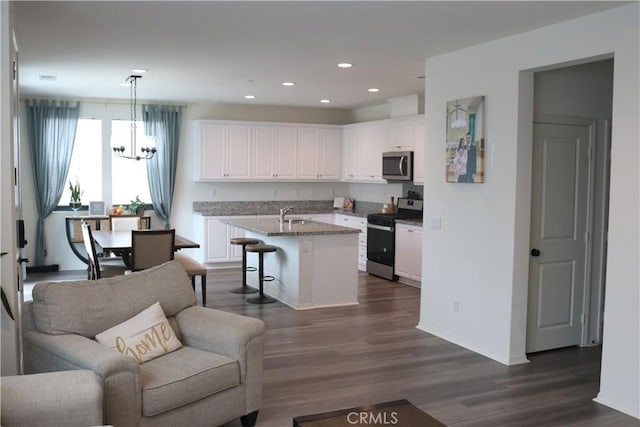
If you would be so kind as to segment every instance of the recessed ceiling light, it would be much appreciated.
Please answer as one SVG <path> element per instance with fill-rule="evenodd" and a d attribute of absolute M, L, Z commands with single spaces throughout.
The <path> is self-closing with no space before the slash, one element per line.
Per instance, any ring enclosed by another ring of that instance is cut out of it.
<path fill-rule="evenodd" d="M 254 99 L 257 97 L 254 95 L 245 95 L 244 98 L 247 99 Z"/>
<path fill-rule="evenodd" d="M 293 82 L 283 82 L 282 85 L 288 87 L 294 86 L 296 84 Z"/>
<path fill-rule="evenodd" d="M 135 68 L 131 70 L 134 73 L 143 74 L 149 71 L 147 70 L 149 69 L 141 68 Z"/>
<path fill-rule="evenodd" d="M 368 92 L 375 93 L 380 91 L 380 89 L 378 88 L 370 88 L 369 87 Z"/>
<path fill-rule="evenodd" d="M 354 65 L 352 63 L 344 62 L 336 65 L 340 68 L 350 68 Z"/>
<path fill-rule="evenodd" d="M 53 75 L 40 75 L 39 78 L 40 81 L 55 81 L 57 80 L 57 76 Z"/>
<path fill-rule="evenodd" d="M 323 103 L 329 103 L 332 102 L 328 99 L 321 99 L 320 102 Z"/>

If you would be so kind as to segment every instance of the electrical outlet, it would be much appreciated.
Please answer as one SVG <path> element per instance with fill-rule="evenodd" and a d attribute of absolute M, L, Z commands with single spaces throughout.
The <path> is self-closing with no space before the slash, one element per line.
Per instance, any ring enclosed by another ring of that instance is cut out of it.
<path fill-rule="evenodd" d="M 459 302 L 458 300 L 454 300 L 453 305 L 453 312 L 459 312 Z"/>

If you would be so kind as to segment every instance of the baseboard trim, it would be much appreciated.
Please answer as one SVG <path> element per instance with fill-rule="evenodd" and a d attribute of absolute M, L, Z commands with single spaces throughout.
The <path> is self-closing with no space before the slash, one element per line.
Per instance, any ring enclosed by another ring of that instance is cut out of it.
<path fill-rule="evenodd" d="M 421 322 L 417 326 L 418 329 L 436 336 L 450 342 L 482 355 L 503 364 L 508 366 L 529 363 L 529 361 L 526 357 L 526 355 L 515 356 L 510 358 L 487 351 L 473 344 L 472 344 L 461 338 L 428 326 Z"/>
<path fill-rule="evenodd" d="M 592 400 L 598 403 L 633 417 L 640 420 L 640 409 L 636 402 L 635 406 L 632 402 L 623 402 L 619 400 L 606 395 L 606 393 L 599 392 L 597 396 Z"/>

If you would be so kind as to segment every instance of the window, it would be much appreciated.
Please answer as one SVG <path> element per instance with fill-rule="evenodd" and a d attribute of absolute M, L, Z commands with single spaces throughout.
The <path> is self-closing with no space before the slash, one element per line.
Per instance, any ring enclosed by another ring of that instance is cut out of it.
<path fill-rule="evenodd" d="M 82 191 L 81 200 L 84 205 L 87 205 L 89 201 L 98 201 L 102 200 L 102 121 L 94 119 L 79 119 L 78 121 L 74 147 L 64 191 L 58 204 L 61 206 L 67 206 L 71 197 L 71 193 L 69 189 L 69 181 L 74 183 L 79 182 Z"/>
<path fill-rule="evenodd" d="M 112 155 L 112 200 L 114 205 L 126 205 L 138 196 L 144 203 L 151 203 L 151 198 L 148 184 L 147 171 L 147 160 L 142 160 L 138 161 L 129 159 L 125 159 Z M 128 150 L 130 145 L 131 135 L 131 121 L 127 120 L 112 120 L 111 146 L 123 146 Z M 139 147 L 145 144 L 143 121 L 136 121 L 136 137 Z"/>

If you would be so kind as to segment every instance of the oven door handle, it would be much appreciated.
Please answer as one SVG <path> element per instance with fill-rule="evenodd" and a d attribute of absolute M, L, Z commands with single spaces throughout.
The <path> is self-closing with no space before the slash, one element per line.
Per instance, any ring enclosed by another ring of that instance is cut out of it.
<path fill-rule="evenodd" d="M 386 231 L 390 232 L 394 232 L 394 227 L 383 226 L 372 224 L 368 224 L 367 227 L 370 228 L 378 230 Z"/>

